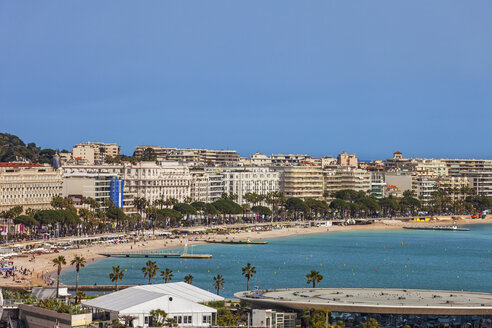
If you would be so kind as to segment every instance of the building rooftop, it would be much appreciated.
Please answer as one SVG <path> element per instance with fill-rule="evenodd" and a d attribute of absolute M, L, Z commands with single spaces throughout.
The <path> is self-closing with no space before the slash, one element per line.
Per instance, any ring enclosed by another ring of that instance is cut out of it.
<path fill-rule="evenodd" d="M 167 313 L 196 312 L 215 312 L 215 310 L 201 304 L 206 302 L 224 300 L 222 297 L 183 282 L 160 284 L 153 285 L 135 286 L 89 300 L 83 302 L 83 305 L 107 311 L 122 313 L 146 313 L 153 309 L 159 308 L 164 309 Z"/>
<path fill-rule="evenodd" d="M 492 293 L 463 292 L 436 290 L 388 289 L 359 288 L 299 288 L 297 289 L 283 289 L 249 292 L 240 292 L 235 294 L 236 297 L 258 305 L 274 307 L 285 307 L 300 310 L 308 308 L 319 309 L 327 309 L 337 312 L 368 313 L 401 314 L 460 315 L 492 315 Z"/>
<path fill-rule="evenodd" d="M 37 163 L 33 163 L 15 162 L 0 162 L 0 167 L 7 167 L 16 168 L 25 167 L 29 168 L 34 167 L 42 167 L 42 165 Z"/>

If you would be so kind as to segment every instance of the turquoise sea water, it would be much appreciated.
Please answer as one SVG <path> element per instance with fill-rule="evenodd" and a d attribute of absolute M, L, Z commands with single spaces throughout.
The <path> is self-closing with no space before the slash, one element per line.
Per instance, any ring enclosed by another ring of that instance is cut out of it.
<path fill-rule="evenodd" d="M 162 270 L 167 267 L 174 271 L 173 281 L 182 281 L 184 276 L 190 273 L 194 276 L 193 285 L 213 291 L 213 275 L 222 274 L 225 280 L 225 288 L 220 294 L 232 299 L 234 293 L 246 289 L 246 280 L 241 274 L 241 268 L 248 262 L 255 266 L 257 273 L 250 282 L 250 289 L 257 285 L 261 288 L 308 287 L 305 276 L 310 270 L 318 270 L 324 277 L 319 287 L 382 287 L 462 290 L 492 292 L 492 225 L 472 225 L 469 232 L 400 230 L 384 231 L 366 231 L 331 233 L 271 239 L 268 245 L 224 245 L 210 244 L 192 247 L 194 253 L 213 254 L 212 260 L 154 259 Z M 108 276 L 113 265 L 119 265 L 126 270 L 122 284 L 146 284 L 148 280 L 143 276 L 141 269 L 148 259 L 122 259 L 112 258 L 93 263 L 80 271 L 80 284 L 112 284 Z M 66 284 L 75 284 L 75 271 L 67 271 L 62 276 L 62 282 Z M 159 276 L 153 279 L 163 282 Z"/>

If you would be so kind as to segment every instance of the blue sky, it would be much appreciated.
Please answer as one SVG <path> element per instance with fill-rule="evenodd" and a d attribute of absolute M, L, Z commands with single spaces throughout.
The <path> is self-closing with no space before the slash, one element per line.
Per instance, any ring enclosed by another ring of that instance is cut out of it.
<path fill-rule="evenodd" d="M 34 141 L 43 147 L 68 148 L 81 141 L 117 142 L 122 145 L 124 153 L 131 154 L 137 145 L 152 145 L 236 149 L 244 156 L 257 151 L 267 153 L 308 153 L 315 156 L 334 155 L 342 151 L 355 152 L 363 159 L 387 158 L 398 149 L 408 156 L 492 158 L 490 125 L 492 121 L 492 0 L 334 1 L 292 1 L 288 0 L 250 1 L 165 1 L 14 1 L 0 0 L 0 131 L 18 134 L 25 142 Z"/>

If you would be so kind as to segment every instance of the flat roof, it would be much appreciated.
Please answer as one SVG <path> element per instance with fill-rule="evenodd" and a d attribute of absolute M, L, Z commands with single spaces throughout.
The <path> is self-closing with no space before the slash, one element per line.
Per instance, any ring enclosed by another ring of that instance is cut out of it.
<path fill-rule="evenodd" d="M 459 315 L 492 315 L 492 293 L 465 292 L 438 290 L 394 289 L 362 288 L 295 288 L 291 289 L 282 289 L 242 292 L 235 293 L 236 297 L 262 307 L 280 307 L 298 310 L 313 309 L 328 309 L 335 312 L 364 313 L 397 314 Z"/>

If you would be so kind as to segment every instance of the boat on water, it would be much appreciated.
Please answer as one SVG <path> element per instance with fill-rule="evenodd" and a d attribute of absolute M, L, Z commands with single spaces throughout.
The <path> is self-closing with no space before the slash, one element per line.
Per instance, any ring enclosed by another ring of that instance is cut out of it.
<path fill-rule="evenodd" d="M 418 230 L 429 230 L 448 231 L 470 231 L 470 229 L 466 228 L 459 227 L 455 225 L 451 225 L 453 226 L 404 226 L 403 229 Z"/>

